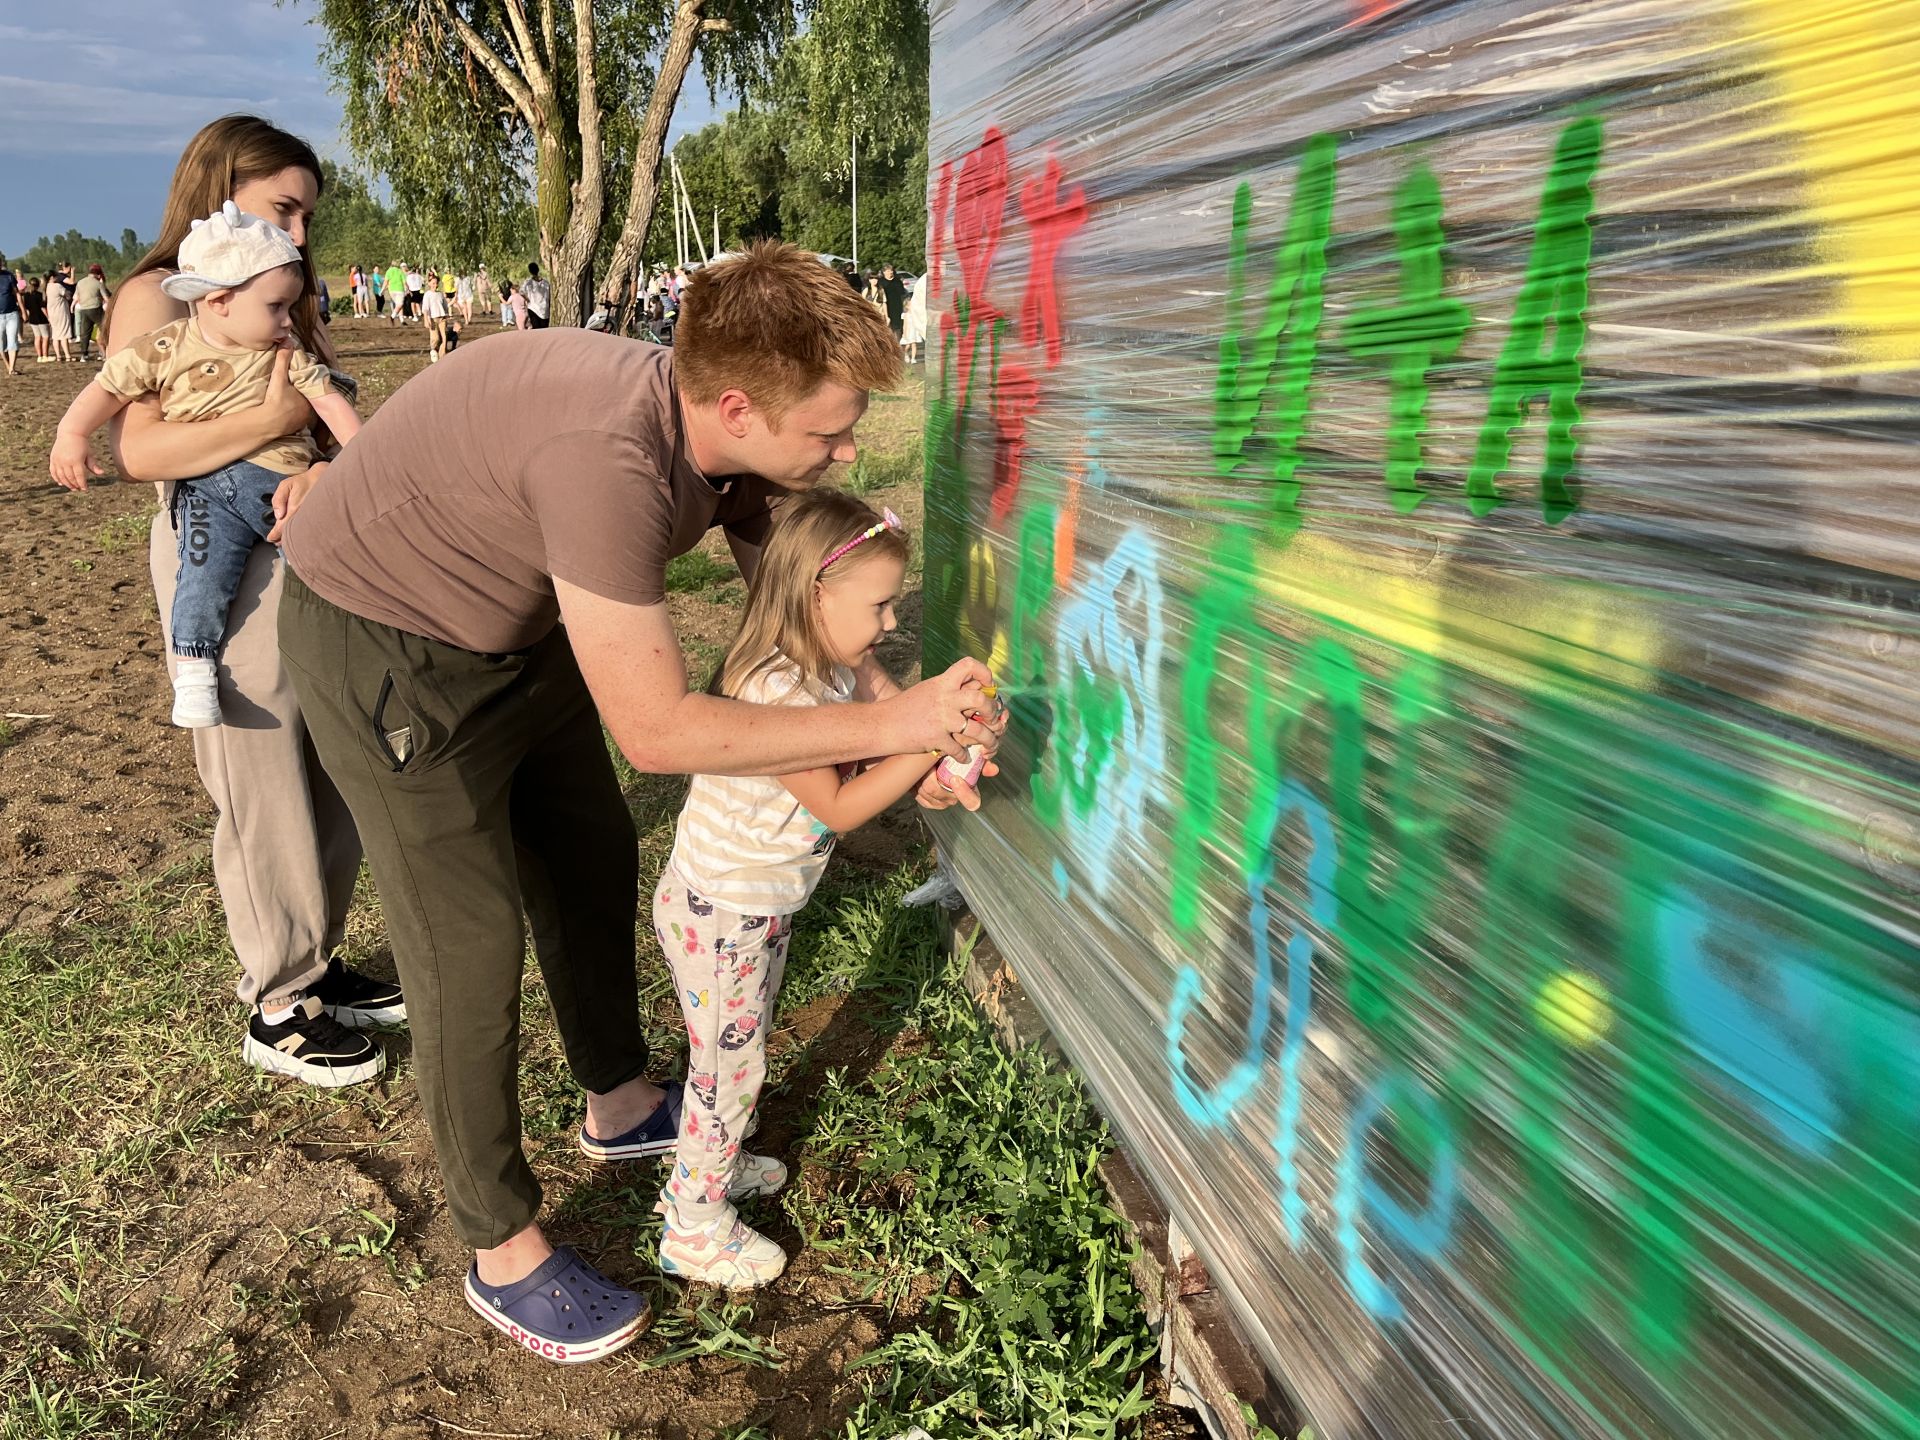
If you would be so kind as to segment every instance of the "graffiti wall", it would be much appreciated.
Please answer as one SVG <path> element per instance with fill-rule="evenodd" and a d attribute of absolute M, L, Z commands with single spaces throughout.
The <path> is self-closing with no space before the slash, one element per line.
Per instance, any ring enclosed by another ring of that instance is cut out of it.
<path fill-rule="evenodd" d="M 986 809 L 938 825 L 968 895 L 1276 1372 L 1327 1436 L 1708 1437 L 1920 1436 L 1920 0 L 1302 1 L 935 0 L 925 647 L 931 663 L 972 651 L 1004 678 L 1014 724 Z"/>

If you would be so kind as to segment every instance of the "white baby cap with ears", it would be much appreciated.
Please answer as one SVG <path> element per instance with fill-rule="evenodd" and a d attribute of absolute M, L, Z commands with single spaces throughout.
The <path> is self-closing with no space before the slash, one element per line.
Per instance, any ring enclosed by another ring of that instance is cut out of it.
<path fill-rule="evenodd" d="M 182 240 L 178 252 L 178 272 L 162 280 L 162 291 L 176 300 L 196 300 L 212 292 L 236 288 L 256 276 L 288 264 L 302 264 L 302 255 L 289 234 L 265 220 L 240 210 L 230 199 L 213 216 L 194 220 L 189 234 Z"/>

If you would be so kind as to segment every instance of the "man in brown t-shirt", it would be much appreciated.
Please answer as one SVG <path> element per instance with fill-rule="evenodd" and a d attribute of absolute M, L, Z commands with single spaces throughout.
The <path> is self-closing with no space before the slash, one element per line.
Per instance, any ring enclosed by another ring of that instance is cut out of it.
<path fill-rule="evenodd" d="M 636 988 L 637 839 L 601 734 L 602 722 L 633 765 L 650 772 L 765 776 L 873 756 L 995 742 L 979 718 L 987 670 L 972 660 L 901 692 L 871 658 L 859 673 L 859 704 L 793 710 L 691 693 L 663 598 L 665 564 L 718 525 L 750 579 L 779 494 L 812 486 L 834 462 L 850 462 L 868 391 L 896 383 L 899 355 L 884 321 L 813 257 L 773 243 L 699 272 L 687 291 L 676 350 L 569 329 L 485 340 L 414 378 L 379 410 L 316 485 L 290 497 L 280 643 L 318 754 L 354 814 L 372 870 L 412 1019 L 415 1068 L 456 1227 L 477 1252 L 465 1293 L 495 1326 L 552 1359 L 607 1354 L 645 1327 L 645 1303 L 548 1245 L 535 1222 L 541 1194 L 521 1149 L 516 1059 L 524 909 L 571 1069 L 588 1093 L 585 1133 L 603 1156 L 670 1152 L 678 1135 L 671 1105 L 647 1078 Z M 572 1340 L 527 1310 L 553 1291 L 556 1317 L 575 1290 L 614 1296 Z M 930 784 L 922 802 L 944 804 L 946 791 Z"/>

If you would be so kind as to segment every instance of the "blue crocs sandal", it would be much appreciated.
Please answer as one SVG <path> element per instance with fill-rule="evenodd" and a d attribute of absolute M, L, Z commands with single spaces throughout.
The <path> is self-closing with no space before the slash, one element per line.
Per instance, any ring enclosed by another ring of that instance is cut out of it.
<path fill-rule="evenodd" d="M 675 1086 L 667 1089 L 663 1100 L 645 1120 L 628 1131 L 606 1139 L 592 1137 L 584 1123 L 577 1134 L 579 1149 L 590 1158 L 602 1162 L 612 1162 L 672 1153 L 677 1147 L 684 1095 L 683 1087 Z"/>
<path fill-rule="evenodd" d="M 476 1265 L 471 1266 L 463 1289 L 468 1304 L 503 1334 L 543 1358 L 565 1365 L 595 1360 L 616 1352 L 644 1332 L 652 1319 L 650 1302 L 643 1296 L 607 1280 L 566 1246 L 559 1246 L 548 1260 L 521 1281 L 497 1288 L 480 1281 Z"/>
<path fill-rule="evenodd" d="M 665 1088 L 665 1097 L 646 1120 L 626 1132 L 603 1140 L 591 1135 L 584 1123 L 577 1134 L 579 1149 L 591 1159 L 603 1162 L 616 1162 L 672 1153 L 677 1147 L 684 1100 L 684 1088 L 676 1085 Z M 758 1130 L 758 1113 L 750 1116 L 743 1139 L 752 1137 Z"/>

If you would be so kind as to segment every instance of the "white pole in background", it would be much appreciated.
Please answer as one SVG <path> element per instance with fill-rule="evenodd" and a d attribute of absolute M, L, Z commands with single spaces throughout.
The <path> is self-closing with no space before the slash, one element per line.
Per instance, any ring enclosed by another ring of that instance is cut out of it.
<path fill-rule="evenodd" d="M 719 206 L 715 206 L 713 214 L 713 254 L 718 257 L 720 250 Z"/>
<path fill-rule="evenodd" d="M 683 212 L 680 203 L 677 160 L 669 151 L 671 203 L 674 215 L 676 246 L 676 268 L 683 268 L 686 263 L 686 245 Z"/>
<path fill-rule="evenodd" d="M 852 198 L 851 204 L 852 212 L 852 258 L 857 273 L 859 266 L 858 233 L 857 143 L 857 120 L 852 139 L 850 170 L 851 170 Z"/>

